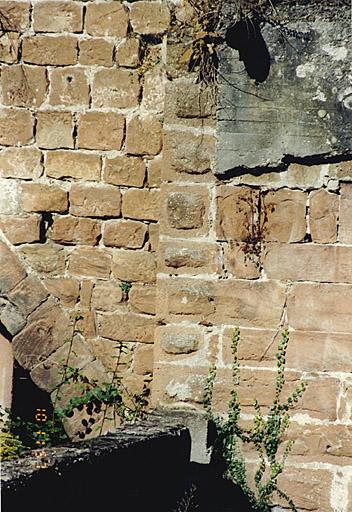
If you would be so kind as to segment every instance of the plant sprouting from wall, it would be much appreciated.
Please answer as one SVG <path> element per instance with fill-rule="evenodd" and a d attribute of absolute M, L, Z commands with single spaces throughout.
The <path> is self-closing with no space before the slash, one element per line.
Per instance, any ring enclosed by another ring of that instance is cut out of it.
<path fill-rule="evenodd" d="M 306 387 L 305 383 L 301 382 L 286 400 L 282 400 L 282 393 L 285 382 L 285 362 L 287 347 L 289 339 L 288 331 L 284 331 L 280 340 L 276 357 L 277 363 L 277 370 L 274 400 L 265 416 L 257 400 L 254 400 L 255 415 L 250 427 L 244 427 L 240 425 L 241 408 L 237 391 L 240 381 L 240 369 L 237 354 L 240 337 L 240 332 L 237 328 L 232 335 L 232 353 L 233 357 L 232 374 L 232 389 L 226 418 L 221 417 L 213 412 L 212 405 L 213 392 L 216 375 L 215 365 L 210 368 L 205 389 L 203 403 L 208 416 L 215 428 L 215 439 L 213 443 L 212 459 L 222 461 L 225 477 L 241 487 L 254 509 L 261 512 L 270 512 L 273 504 L 273 496 L 277 495 L 286 501 L 291 510 L 296 511 L 294 503 L 278 486 L 278 477 L 283 471 L 287 457 L 293 447 L 293 440 L 284 441 L 284 436 L 289 425 L 290 417 L 290 411 L 297 403 L 303 394 Z M 256 450 L 259 460 L 254 479 L 254 488 L 250 486 L 248 482 L 246 462 L 241 451 L 241 444 L 253 446 Z"/>

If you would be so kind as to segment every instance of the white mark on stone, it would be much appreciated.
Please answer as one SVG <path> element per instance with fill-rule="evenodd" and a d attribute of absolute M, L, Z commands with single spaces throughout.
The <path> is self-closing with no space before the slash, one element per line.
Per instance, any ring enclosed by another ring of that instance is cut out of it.
<path fill-rule="evenodd" d="M 347 48 L 343 46 L 337 47 L 329 45 L 327 45 L 322 48 L 329 56 L 331 56 L 334 61 L 340 61 L 346 59 L 348 53 Z"/>
<path fill-rule="evenodd" d="M 296 72 L 297 77 L 302 78 L 304 78 L 308 75 L 306 74 L 311 74 L 315 71 L 315 67 L 314 65 L 310 63 L 306 63 L 298 66 L 297 65 Z"/>

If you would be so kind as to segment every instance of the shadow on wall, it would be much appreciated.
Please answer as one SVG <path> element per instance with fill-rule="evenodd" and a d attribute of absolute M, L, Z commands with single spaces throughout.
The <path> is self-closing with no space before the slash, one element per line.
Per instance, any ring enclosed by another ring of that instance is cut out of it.
<path fill-rule="evenodd" d="M 229 28 L 226 33 L 226 42 L 229 47 L 236 49 L 239 53 L 239 58 L 244 64 L 246 70 L 250 78 L 254 79 L 258 83 L 264 82 L 268 78 L 270 70 L 270 55 L 266 44 L 260 30 L 259 23 L 255 20 L 249 19 L 245 19 L 238 22 Z"/>

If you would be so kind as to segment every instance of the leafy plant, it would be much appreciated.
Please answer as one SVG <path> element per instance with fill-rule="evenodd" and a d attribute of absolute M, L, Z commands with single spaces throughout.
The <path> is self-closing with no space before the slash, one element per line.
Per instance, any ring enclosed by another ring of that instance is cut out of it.
<path fill-rule="evenodd" d="M 9 432 L 0 432 L 0 461 L 12 460 L 19 457 L 25 448 L 18 436 L 15 435 Z"/>
<path fill-rule="evenodd" d="M 241 487 L 255 510 L 262 512 L 270 512 L 274 493 L 286 501 L 292 511 L 296 511 L 294 503 L 278 486 L 278 477 L 283 471 L 287 457 L 293 446 L 293 440 L 284 442 L 284 435 L 289 425 L 289 412 L 296 405 L 306 388 L 306 384 L 302 381 L 285 401 L 281 397 L 285 379 L 285 366 L 287 346 L 289 341 L 289 335 L 287 330 L 283 331 L 276 356 L 277 366 L 277 371 L 274 400 L 265 417 L 262 412 L 258 401 L 254 400 L 255 415 L 251 428 L 245 428 L 240 425 L 241 408 L 238 397 L 237 389 L 240 382 L 240 369 L 237 354 L 240 337 L 240 332 L 237 328 L 232 335 L 232 353 L 233 357 L 232 374 L 232 388 L 227 417 L 223 418 L 213 412 L 212 407 L 213 390 L 216 377 L 216 367 L 212 366 L 209 371 L 204 393 L 203 404 L 209 418 L 214 425 L 216 434 L 213 446 L 213 457 L 218 457 L 224 464 L 224 477 L 231 480 Z M 254 446 L 259 457 L 259 464 L 255 473 L 255 490 L 251 489 L 248 483 L 245 460 L 240 447 L 240 443 Z M 282 446 L 283 452 L 279 453 Z"/>

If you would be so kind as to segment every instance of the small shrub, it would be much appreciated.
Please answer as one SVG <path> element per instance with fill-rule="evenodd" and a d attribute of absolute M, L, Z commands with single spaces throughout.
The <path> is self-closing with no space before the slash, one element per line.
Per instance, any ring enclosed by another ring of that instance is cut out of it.
<path fill-rule="evenodd" d="M 19 437 L 9 432 L 0 432 L 0 461 L 5 461 L 15 459 L 19 457 L 25 448 L 19 438 Z"/>
<path fill-rule="evenodd" d="M 253 403 L 256 413 L 251 428 L 243 428 L 240 424 L 241 407 L 238 399 L 237 388 L 240 382 L 240 370 L 237 355 L 238 346 L 240 339 L 240 332 L 237 328 L 232 335 L 232 352 L 233 356 L 232 377 L 233 386 L 229 403 L 227 417 L 223 418 L 213 412 L 212 407 L 212 400 L 214 384 L 216 376 L 216 366 L 210 368 L 204 393 L 203 404 L 208 416 L 215 428 L 215 439 L 213 445 L 213 458 L 222 461 L 224 469 L 224 477 L 231 480 L 241 487 L 254 509 L 261 512 L 270 512 L 274 493 L 285 500 L 291 509 L 296 511 L 294 503 L 278 486 L 278 477 L 283 471 L 287 457 L 293 445 L 293 440 L 285 442 L 283 438 L 289 424 L 289 411 L 295 406 L 305 390 L 306 384 L 302 381 L 287 399 L 282 401 L 281 396 L 285 380 L 285 359 L 289 338 L 288 331 L 284 331 L 280 340 L 276 357 L 277 363 L 277 371 L 274 400 L 266 416 L 263 415 L 257 399 Z M 259 464 L 255 473 L 255 490 L 251 489 L 248 483 L 245 460 L 240 448 L 240 442 L 254 446 L 259 457 Z M 279 456 L 279 450 L 282 446 L 282 452 Z"/>

